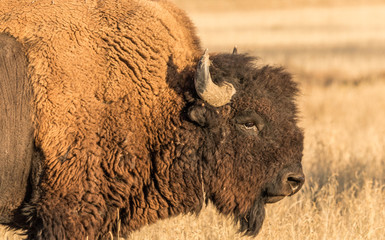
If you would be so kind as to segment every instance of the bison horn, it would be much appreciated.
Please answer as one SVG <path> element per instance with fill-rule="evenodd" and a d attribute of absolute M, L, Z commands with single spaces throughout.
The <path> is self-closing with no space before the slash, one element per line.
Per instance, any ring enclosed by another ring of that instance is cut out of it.
<path fill-rule="evenodd" d="M 219 107 L 224 105 L 230 102 L 232 97 L 236 91 L 232 84 L 228 83 L 229 82 L 224 82 L 220 85 L 215 84 L 212 80 L 209 70 L 210 61 L 209 56 L 206 49 L 203 55 L 198 64 L 197 69 L 196 75 L 194 81 L 196 90 L 200 98 L 205 101 L 209 104 L 215 107 Z"/>

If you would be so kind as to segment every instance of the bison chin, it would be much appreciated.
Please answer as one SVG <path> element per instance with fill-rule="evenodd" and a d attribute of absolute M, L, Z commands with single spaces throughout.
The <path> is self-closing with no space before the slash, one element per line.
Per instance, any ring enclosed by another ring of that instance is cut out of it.
<path fill-rule="evenodd" d="M 235 222 L 239 222 L 240 226 L 239 231 L 249 236 L 256 236 L 259 232 L 263 224 L 263 223 L 265 216 L 265 212 L 264 203 L 261 201 L 256 201 L 255 203 L 245 215 L 239 215 L 235 216 Z"/>

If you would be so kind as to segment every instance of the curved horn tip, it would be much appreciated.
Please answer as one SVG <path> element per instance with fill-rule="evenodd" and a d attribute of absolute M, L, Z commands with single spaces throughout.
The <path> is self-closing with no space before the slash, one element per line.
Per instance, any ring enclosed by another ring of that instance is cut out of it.
<path fill-rule="evenodd" d="M 205 49 L 205 50 L 198 64 L 198 69 L 203 68 L 208 72 L 209 71 L 208 68 L 210 66 L 210 62 L 209 58 L 208 49 Z"/>
<path fill-rule="evenodd" d="M 202 58 L 204 56 L 208 56 L 209 54 L 208 53 L 208 49 L 207 47 L 204 51 L 203 56 L 202 54 Z"/>
<path fill-rule="evenodd" d="M 194 83 L 196 91 L 200 98 L 205 101 L 210 105 L 215 107 L 219 107 L 224 105 L 230 102 L 232 97 L 236 91 L 232 84 L 225 82 L 220 85 L 215 84 L 212 80 L 209 69 L 210 63 L 208 52 L 208 50 L 206 49 L 198 64 L 195 78 L 194 79 Z"/>
<path fill-rule="evenodd" d="M 209 59 L 209 56 L 208 49 L 206 48 L 201 58 L 201 60 L 205 59 Z"/>

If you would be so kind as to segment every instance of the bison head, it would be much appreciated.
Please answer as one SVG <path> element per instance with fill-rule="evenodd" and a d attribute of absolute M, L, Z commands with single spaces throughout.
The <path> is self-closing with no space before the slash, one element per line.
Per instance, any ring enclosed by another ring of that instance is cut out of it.
<path fill-rule="evenodd" d="M 208 199 L 224 214 L 233 214 L 236 221 L 240 223 L 240 231 L 250 235 L 257 235 L 263 223 L 265 212 L 264 207 L 265 203 L 273 203 L 298 192 L 304 181 L 301 164 L 303 145 L 303 133 L 297 125 L 297 110 L 294 99 L 298 91 L 296 84 L 292 81 L 291 76 L 282 69 L 268 66 L 260 68 L 256 67 L 255 59 L 249 56 L 236 54 L 221 54 L 213 56 L 210 63 L 207 51 L 199 62 L 195 79 L 195 88 L 200 98 L 189 108 L 188 115 L 191 120 L 199 125 L 204 139 L 202 150 L 202 174 L 204 191 Z"/>

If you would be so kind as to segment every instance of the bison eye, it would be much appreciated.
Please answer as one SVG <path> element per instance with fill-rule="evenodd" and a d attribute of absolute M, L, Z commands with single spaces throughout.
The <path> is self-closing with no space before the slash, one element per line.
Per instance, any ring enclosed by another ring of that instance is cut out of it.
<path fill-rule="evenodd" d="M 258 115 L 255 111 L 244 111 L 246 112 L 242 112 L 236 116 L 234 120 L 235 120 L 236 124 L 240 130 L 244 131 L 247 134 L 253 134 L 251 135 L 259 134 L 265 126 L 265 122 L 262 117 Z"/>
<path fill-rule="evenodd" d="M 252 131 L 258 134 L 261 129 L 259 129 L 257 125 L 253 122 L 248 122 L 244 124 L 243 125 L 243 126 L 246 130 L 251 131 Z"/>
<path fill-rule="evenodd" d="M 245 128 L 247 129 L 251 129 L 256 127 L 255 123 L 251 122 L 248 122 L 244 124 Z"/>

